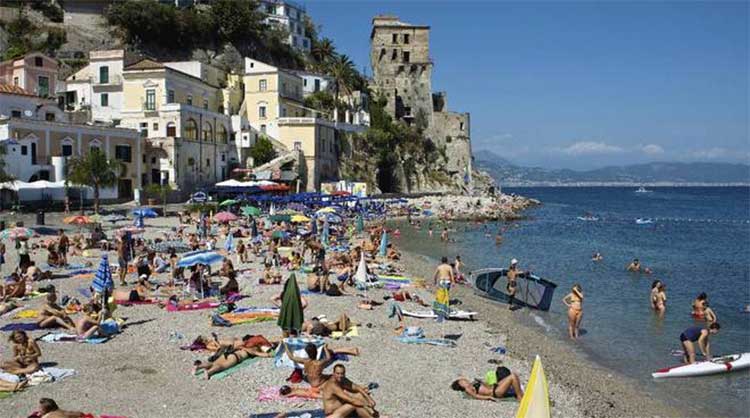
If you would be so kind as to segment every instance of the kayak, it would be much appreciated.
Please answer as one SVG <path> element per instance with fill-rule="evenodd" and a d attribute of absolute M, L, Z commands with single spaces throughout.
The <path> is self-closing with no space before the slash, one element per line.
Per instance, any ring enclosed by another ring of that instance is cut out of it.
<path fill-rule="evenodd" d="M 734 354 L 715 358 L 710 361 L 703 361 L 690 364 L 684 364 L 658 370 L 652 374 L 652 378 L 687 377 L 700 376 L 723 373 L 750 368 L 750 353 L 742 353 L 740 354 Z"/>

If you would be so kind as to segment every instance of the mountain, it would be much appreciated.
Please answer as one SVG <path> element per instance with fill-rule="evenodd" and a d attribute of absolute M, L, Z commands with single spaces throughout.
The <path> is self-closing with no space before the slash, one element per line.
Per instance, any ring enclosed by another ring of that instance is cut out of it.
<path fill-rule="evenodd" d="M 742 164 L 695 162 L 688 163 L 680 162 L 658 162 L 621 166 L 610 166 L 597 169 L 581 171 L 566 169 L 546 169 L 538 167 L 526 167 L 516 165 L 490 151 L 483 150 L 474 154 L 476 168 L 488 172 L 501 186 L 526 185 L 571 185 L 620 184 L 624 185 L 659 184 L 750 184 L 750 165 Z"/>

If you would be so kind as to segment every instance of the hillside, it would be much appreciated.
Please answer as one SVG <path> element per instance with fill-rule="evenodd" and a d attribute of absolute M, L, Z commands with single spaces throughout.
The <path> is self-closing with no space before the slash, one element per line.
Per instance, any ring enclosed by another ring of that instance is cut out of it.
<path fill-rule="evenodd" d="M 479 169 L 487 171 L 494 179 L 502 185 L 589 184 L 642 184 L 667 183 L 684 184 L 691 183 L 720 184 L 735 183 L 750 184 L 750 166 L 745 164 L 697 162 L 686 163 L 682 162 L 658 162 L 621 166 L 610 166 L 597 169 L 581 171 L 566 169 L 546 169 L 538 167 L 527 167 L 516 165 L 489 151 L 483 150 L 475 153 L 475 164 Z"/>

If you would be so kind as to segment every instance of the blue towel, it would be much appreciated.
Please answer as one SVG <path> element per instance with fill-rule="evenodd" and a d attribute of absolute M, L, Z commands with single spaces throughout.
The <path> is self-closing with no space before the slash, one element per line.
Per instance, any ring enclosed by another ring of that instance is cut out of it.
<path fill-rule="evenodd" d="M 13 331 L 17 330 L 28 331 L 32 331 L 41 329 L 37 323 L 10 323 L 0 328 L 0 331 Z"/>
<path fill-rule="evenodd" d="M 316 409 L 314 410 L 306 410 L 285 412 L 287 418 L 324 418 L 325 416 L 323 409 Z M 280 415 L 280 412 L 274 412 L 270 413 L 251 414 L 248 418 L 274 418 Z"/>
<path fill-rule="evenodd" d="M 446 339 L 433 339 L 427 338 L 405 337 L 395 337 L 396 340 L 401 342 L 409 344 L 423 344 L 439 346 L 451 347 L 455 347 L 457 345 L 454 341 Z"/>

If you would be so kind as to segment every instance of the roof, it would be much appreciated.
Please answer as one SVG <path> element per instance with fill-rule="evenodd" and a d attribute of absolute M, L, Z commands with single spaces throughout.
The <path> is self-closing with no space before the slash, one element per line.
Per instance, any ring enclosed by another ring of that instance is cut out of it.
<path fill-rule="evenodd" d="M 0 83 L 0 93 L 5 94 L 11 94 L 16 95 L 33 97 L 37 97 L 36 95 L 18 86 Z"/>
<path fill-rule="evenodd" d="M 125 67 L 124 69 L 125 71 L 130 70 L 144 70 L 159 69 L 163 69 L 167 67 L 163 64 L 147 58 L 145 58 Z"/>

